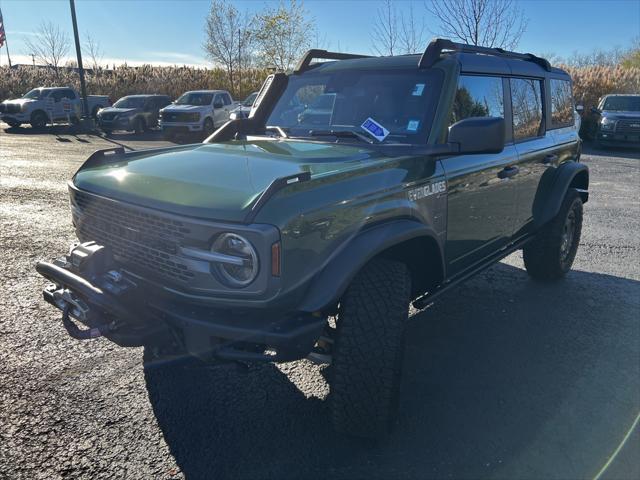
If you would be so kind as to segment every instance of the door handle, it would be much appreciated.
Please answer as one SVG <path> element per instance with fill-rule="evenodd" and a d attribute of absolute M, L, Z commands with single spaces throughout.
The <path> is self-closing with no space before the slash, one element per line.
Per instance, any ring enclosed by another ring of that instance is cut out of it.
<path fill-rule="evenodd" d="M 497 174 L 498 178 L 503 179 L 512 177 L 518 174 L 520 169 L 516 166 L 509 166 L 507 167 L 506 167 Z"/>
<path fill-rule="evenodd" d="M 554 163 L 558 160 L 558 156 L 555 154 L 548 154 L 550 155 L 546 155 L 543 159 L 543 164 L 549 164 Z"/>

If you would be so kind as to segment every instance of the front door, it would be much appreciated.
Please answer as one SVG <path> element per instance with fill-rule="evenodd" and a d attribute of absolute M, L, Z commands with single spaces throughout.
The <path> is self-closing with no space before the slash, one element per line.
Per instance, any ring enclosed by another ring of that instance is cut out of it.
<path fill-rule="evenodd" d="M 514 145 L 509 141 L 502 152 L 498 154 L 462 155 L 445 159 L 442 162 L 447 180 L 448 198 L 446 260 L 449 274 L 455 274 L 474 264 L 506 245 L 510 240 L 516 209 L 513 182 L 518 155 Z M 504 118 L 504 92 L 502 77 L 463 75 L 460 78 L 450 120 L 451 124 L 468 117 L 490 116 Z"/>

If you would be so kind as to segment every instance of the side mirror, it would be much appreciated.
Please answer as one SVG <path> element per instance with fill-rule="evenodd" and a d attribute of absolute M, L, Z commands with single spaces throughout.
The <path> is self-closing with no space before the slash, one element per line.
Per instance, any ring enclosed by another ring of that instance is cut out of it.
<path fill-rule="evenodd" d="M 504 118 L 494 117 L 470 117 L 459 121 L 449 127 L 448 139 L 448 143 L 458 145 L 458 153 L 464 154 L 499 153 L 503 151 L 505 140 L 505 122 Z"/>
<path fill-rule="evenodd" d="M 576 105 L 575 109 L 578 113 L 582 115 L 582 114 L 584 110 L 584 109 L 583 105 Z"/>
<path fill-rule="evenodd" d="M 601 111 L 596 107 L 592 107 L 591 109 L 591 113 L 595 115 L 600 115 L 601 113 Z"/>

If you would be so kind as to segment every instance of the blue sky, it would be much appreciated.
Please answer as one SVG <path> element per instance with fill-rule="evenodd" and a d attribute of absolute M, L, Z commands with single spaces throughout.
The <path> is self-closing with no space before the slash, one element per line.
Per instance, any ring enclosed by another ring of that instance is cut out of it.
<path fill-rule="evenodd" d="M 209 65 L 202 49 L 204 21 L 211 3 L 207 0 L 123 0 L 117 1 L 75 0 L 80 33 L 89 32 L 102 46 L 105 62 L 112 62 Z M 595 48 L 608 49 L 616 46 L 627 47 L 633 37 L 640 36 L 640 0 L 520 0 L 519 4 L 529 21 L 527 30 L 521 40 L 518 50 L 536 53 L 552 52 L 565 57 L 575 51 L 586 53 Z M 326 47 L 361 53 L 370 53 L 370 32 L 379 3 L 374 0 L 305 0 L 305 6 L 316 22 L 320 38 L 325 40 Z M 11 55 L 14 63 L 31 62 L 24 41 L 34 32 L 43 20 L 55 22 L 72 34 L 68 0 L 0 0 L 0 7 L 3 12 Z M 244 0 L 234 2 L 240 10 L 258 11 L 265 5 L 278 2 L 259 0 Z M 422 0 L 413 0 L 414 12 L 423 16 L 426 24 L 435 26 Z M 6 52 L 3 47 L 0 51 L 0 65 L 7 65 Z M 407 9 L 410 1 L 397 0 L 398 8 Z M 433 35 L 428 31 L 427 39 Z"/>

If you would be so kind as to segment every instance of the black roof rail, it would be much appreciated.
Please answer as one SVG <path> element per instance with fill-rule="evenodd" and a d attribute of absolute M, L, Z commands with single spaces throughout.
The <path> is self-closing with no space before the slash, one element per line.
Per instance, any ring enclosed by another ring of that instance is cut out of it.
<path fill-rule="evenodd" d="M 315 59 L 338 60 L 356 59 L 359 58 L 370 58 L 369 55 L 352 54 L 335 52 L 331 52 L 319 49 L 312 49 L 307 51 L 294 70 L 293 73 L 300 73 L 308 69 L 311 63 Z"/>
<path fill-rule="evenodd" d="M 430 42 L 420 59 L 418 65 L 419 68 L 430 68 L 440 57 L 441 53 L 445 51 L 482 54 L 510 58 L 519 59 L 532 62 L 537 64 L 547 71 L 551 71 L 551 65 L 547 60 L 529 53 L 519 53 L 505 50 L 501 48 L 493 48 L 457 43 L 447 39 L 437 38 Z"/>

